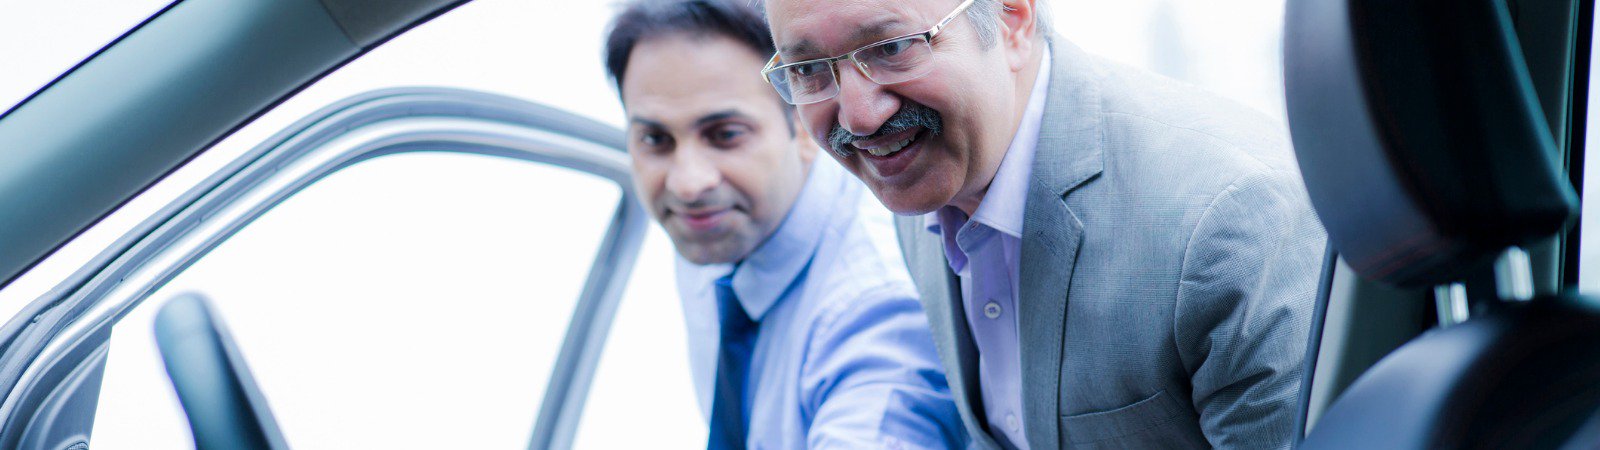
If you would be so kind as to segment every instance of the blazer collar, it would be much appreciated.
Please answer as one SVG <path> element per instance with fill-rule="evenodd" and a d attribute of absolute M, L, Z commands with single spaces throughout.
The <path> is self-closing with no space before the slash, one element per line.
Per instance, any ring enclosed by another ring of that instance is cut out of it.
<path fill-rule="evenodd" d="M 1104 166 L 1103 158 L 1102 107 L 1097 62 L 1081 49 L 1063 38 L 1052 35 L 1047 40 L 1052 56 L 1051 78 L 1033 168 L 1032 180 L 1046 190 L 1061 195 L 1101 173 Z"/>

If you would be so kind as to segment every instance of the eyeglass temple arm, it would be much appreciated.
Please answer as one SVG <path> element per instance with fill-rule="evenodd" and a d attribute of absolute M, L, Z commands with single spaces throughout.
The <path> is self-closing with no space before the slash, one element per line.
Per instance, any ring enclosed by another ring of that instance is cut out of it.
<path fill-rule="evenodd" d="M 964 0 L 958 7 L 940 21 L 929 31 L 928 36 L 931 37 L 936 35 L 942 31 L 946 26 L 966 10 L 976 0 Z"/>

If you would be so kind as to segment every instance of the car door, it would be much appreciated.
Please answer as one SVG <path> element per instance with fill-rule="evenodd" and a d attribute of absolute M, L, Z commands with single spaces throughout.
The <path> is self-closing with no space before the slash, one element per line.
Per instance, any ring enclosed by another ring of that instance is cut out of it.
<path fill-rule="evenodd" d="M 0 406 L 0 448 L 59 449 L 114 435 L 126 448 L 178 443 L 146 432 L 163 424 L 143 416 L 157 404 L 171 410 L 170 394 L 148 376 L 108 376 L 151 368 L 147 344 L 150 312 L 163 301 L 190 289 L 207 291 L 233 323 L 236 336 L 281 421 L 292 444 L 298 435 L 305 447 L 471 445 L 475 434 L 516 438 L 531 448 L 570 447 L 600 353 L 646 231 L 644 212 L 628 185 L 627 162 L 618 130 L 573 114 L 501 96 L 456 89 L 419 88 L 376 91 L 333 104 L 277 134 L 149 218 L 84 268 L 0 328 L 0 391 L 9 392 Z M 420 247 L 509 246 L 530 254 L 487 262 L 403 260 Z M 474 206 L 474 200 L 505 188 L 519 194 Z M 475 175 L 482 184 L 429 200 L 430 192 L 472 184 Z M 524 405 L 520 412 L 495 411 L 485 404 Z M 396 235 L 385 231 L 403 223 L 425 225 Z M 467 338 L 426 335 L 429 329 L 448 329 Z M 378 421 L 374 404 L 401 414 Z M 471 397 L 458 402 L 407 401 L 406 399 Z M 503 282 L 509 295 L 479 285 Z M 405 382 L 406 376 L 442 368 L 432 375 Z M 444 319 L 468 322 L 465 326 L 439 327 Z M 541 341 L 549 345 L 507 345 L 509 341 Z M 260 237 L 264 232 L 294 237 L 289 240 Z M 428 187 L 429 177 L 451 185 Z M 166 431 L 185 431 L 168 419 Z M 479 328 L 528 331 L 476 332 Z M 524 415 L 527 424 L 509 425 Z"/>

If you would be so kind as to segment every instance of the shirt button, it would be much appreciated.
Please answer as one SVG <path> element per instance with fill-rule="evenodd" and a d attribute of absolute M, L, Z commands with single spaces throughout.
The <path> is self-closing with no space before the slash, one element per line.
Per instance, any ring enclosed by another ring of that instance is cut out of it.
<path fill-rule="evenodd" d="M 991 300 L 984 305 L 984 315 L 990 319 L 997 319 L 1001 314 L 1002 310 L 1000 305 L 998 302 Z"/>
<path fill-rule="evenodd" d="M 1008 413 L 1005 420 L 1007 428 L 1013 433 L 1020 433 L 1020 422 L 1017 417 L 1014 413 Z"/>

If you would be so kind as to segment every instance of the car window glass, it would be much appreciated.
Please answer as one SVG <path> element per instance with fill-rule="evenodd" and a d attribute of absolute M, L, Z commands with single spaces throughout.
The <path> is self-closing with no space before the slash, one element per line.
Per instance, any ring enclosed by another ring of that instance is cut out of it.
<path fill-rule="evenodd" d="M 37 2 L 10 2 L 4 6 L 5 13 L 0 15 L 0 112 L 7 111 L 30 95 L 169 4 L 172 0 L 72 0 Z"/>
<path fill-rule="evenodd" d="M 297 193 L 225 241 L 154 294 L 115 327 L 92 439 L 104 448 L 179 448 L 193 445 L 153 344 L 151 317 L 162 302 L 188 290 L 204 293 L 216 303 L 293 448 L 511 448 L 526 445 L 538 406 L 588 269 L 621 194 L 611 181 L 565 169 L 504 158 L 444 153 L 416 153 L 381 157 L 339 171 Z"/>

